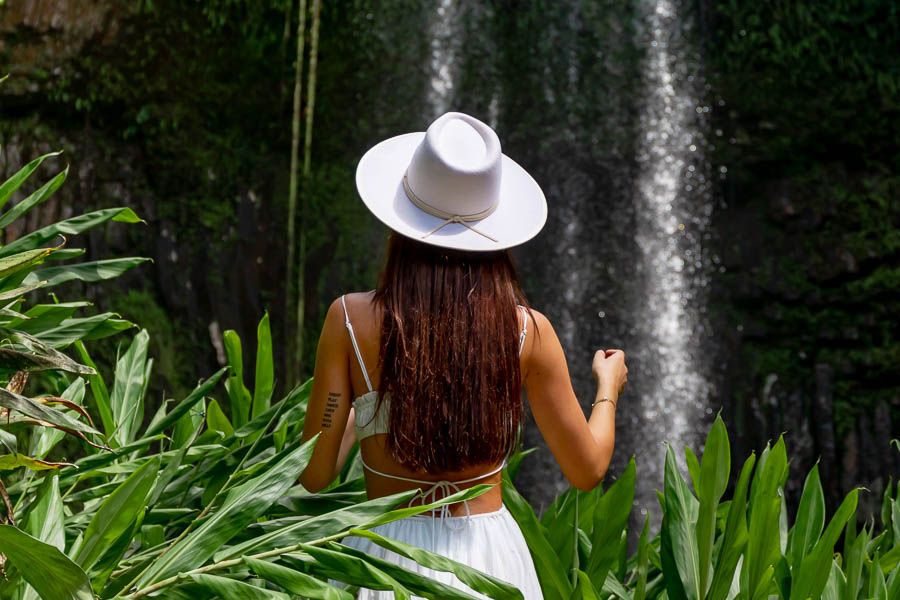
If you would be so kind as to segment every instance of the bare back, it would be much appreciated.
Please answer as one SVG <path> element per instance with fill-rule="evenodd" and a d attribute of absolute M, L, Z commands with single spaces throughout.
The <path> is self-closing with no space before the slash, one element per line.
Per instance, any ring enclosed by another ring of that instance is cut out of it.
<path fill-rule="evenodd" d="M 532 309 L 533 317 L 527 324 L 528 331 L 520 357 L 521 377 L 535 421 L 567 478 L 577 487 L 592 487 L 602 478 L 612 452 L 611 439 L 607 459 L 601 461 L 604 448 L 599 448 L 575 396 L 568 373 L 565 357 L 554 330 L 544 315 Z M 341 469 L 348 449 L 354 440 L 352 401 L 368 391 L 364 374 L 359 365 L 345 325 L 342 304 L 336 300 L 329 309 L 319 342 L 314 380 L 303 435 L 304 440 L 322 432 L 309 465 L 301 478 L 301 483 L 312 492 L 325 487 Z M 345 295 L 347 315 L 351 321 L 360 355 L 374 388 L 378 389 L 380 378 L 378 360 L 383 310 L 372 302 L 373 292 Z M 395 475 L 431 481 L 470 479 L 490 471 L 500 465 L 476 465 L 456 472 L 424 473 L 409 470 L 390 456 L 385 446 L 386 434 L 368 436 L 359 443 L 363 457 L 374 469 Z M 459 487 L 485 483 L 498 483 L 491 490 L 468 503 L 471 514 L 496 511 L 502 503 L 499 473 Z M 420 486 L 366 472 L 367 490 L 370 498 L 388 495 Z M 453 514 L 461 514 L 463 506 L 452 506 Z M 520 327 L 526 325 L 519 314 Z"/>

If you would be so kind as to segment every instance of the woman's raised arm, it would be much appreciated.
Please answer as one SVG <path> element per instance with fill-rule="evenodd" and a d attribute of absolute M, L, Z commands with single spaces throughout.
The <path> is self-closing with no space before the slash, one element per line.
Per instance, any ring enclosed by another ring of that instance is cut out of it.
<path fill-rule="evenodd" d="M 585 491 L 592 489 L 604 478 L 612 457 L 615 440 L 615 411 L 619 393 L 628 376 L 622 350 L 598 350 L 592 368 L 597 385 L 596 401 L 607 397 L 609 401 L 596 402 L 587 420 L 573 390 L 564 352 L 555 331 L 547 318 L 538 311 L 532 310 L 538 335 L 530 336 L 529 350 L 525 356 L 525 388 L 533 416 L 542 435 L 568 481 L 574 486 Z"/>

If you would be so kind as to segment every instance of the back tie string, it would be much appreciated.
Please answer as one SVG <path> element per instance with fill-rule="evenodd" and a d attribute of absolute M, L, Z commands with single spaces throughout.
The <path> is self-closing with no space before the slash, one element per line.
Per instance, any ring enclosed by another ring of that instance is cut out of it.
<path fill-rule="evenodd" d="M 367 464 L 360 453 L 359 457 L 363 467 L 373 473 L 387 478 L 415 483 L 428 483 L 433 484 L 425 490 L 421 489 L 412 500 L 421 499 L 423 504 L 430 504 L 454 493 L 463 491 L 459 484 L 470 483 L 493 475 L 501 471 L 506 465 L 506 459 L 497 467 L 489 472 L 470 478 L 456 481 L 442 480 L 434 482 L 395 475 L 376 470 Z M 447 519 L 452 516 L 449 504 L 445 504 L 440 507 L 437 519 L 432 518 L 431 552 L 436 552 L 436 528 L 439 522 L 441 527 L 445 526 L 454 531 L 459 531 L 468 525 L 472 516 L 467 500 L 462 501 L 466 514 L 464 520 L 451 527 L 452 520 Z"/>
<path fill-rule="evenodd" d="M 469 224 L 468 221 L 475 221 L 480 220 L 492 214 L 499 203 L 495 203 L 483 211 L 476 213 L 462 215 L 449 213 L 429 204 L 416 195 L 412 190 L 408 182 L 408 176 L 405 174 L 403 178 L 403 186 L 407 196 L 414 205 L 433 216 L 444 219 L 444 222 L 423 235 L 419 239 L 423 239 L 435 233 L 444 227 L 452 223 L 458 223 L 494 242 L 498 242 L 497 239 Z"/>

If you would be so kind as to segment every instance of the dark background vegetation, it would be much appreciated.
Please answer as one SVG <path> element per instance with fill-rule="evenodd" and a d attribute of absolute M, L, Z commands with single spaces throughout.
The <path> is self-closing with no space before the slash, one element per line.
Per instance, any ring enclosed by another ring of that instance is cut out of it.
<path fill-rule="evenodd" d="M 735 459 L 785 431 L 800 473 L 818 458 L 829 503 L 860 482 L 878 492 L 900 468 L 888 445 L 900 422 L 900 148 L 900 62 L 900 14 L 891 0 L 769 2 L 709 0 L 696 3 L 712 95 L 723 100 L 710 121 L 722 139 L 710 161 L 729 167 L 720 182 L 713 229 L 724 269 L 715 276 L 712 303 L 724 355 L 720 404 L 735 439 Z M 87 294 L 101 309 L 116 311 L 150 329 L 157 376 L 152 398 L 177 397 L 223 361 L 216 348 L 223 330 L 233 329 L 250 341 L 263 310 L 272 316 L 277 361 L 284 361 L 285 234 L 295 25 L 285 30 L 286 3 L 232 0 L 127 2 L 116 0 L 45 2 L 23 0 L 0 7 L 0 61 L 10 77 L 0 88 L 1 175 L 8 176 L 25 161 L 48 149 L 65 148 L 72 175 L 63 190 L 34 217 L 48 223 L 74 209 L 130 205 L 148 222 L 146 226 L 109 228 L 88 238 L 89 255 L 138 254 L 155 261 Z M 405 58 L 421 42 L 418 26 L 427 7 L 417 1 L 353 1 L 323 3 L 311 176 L 300 193 L 307 212 L 308 245 L 304 373 L 309 375 L 324 308 L 340 293 L 372 288 L 385 234 L 356 199 L 353 172 L 360 153 L 382 137 L 423 127 L 406 108 L 419 96 L 428 74 Z M 501 76 L 512 82 L 529 76 L 516 67 L 531 45 L 550 42 L 520 35 L 540 28 L 543 16 L 559 9 L 557 2 L 483 2 L 498 22 L 493 47 L 471 47 L 470 63 L 486 52 L 503 51 Z M 623 12 L 614 2 L 583 2 L 586 11 Z M 527 101 L 510 108 L 525 131 L 530 115 Z M 117 349 L 112 341 L 94 351 L 111 365 Z M 511 145 L 526 143 L 509 130 Z M 399 65 L 387 78 L 383 64 Z"/>

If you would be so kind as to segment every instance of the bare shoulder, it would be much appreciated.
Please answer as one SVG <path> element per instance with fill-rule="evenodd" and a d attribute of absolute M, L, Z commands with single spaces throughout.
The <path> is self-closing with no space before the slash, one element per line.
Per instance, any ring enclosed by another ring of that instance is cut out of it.
<path fill-rule="evenodd" d="M 546 370 L 550 364 L 558 361 L 559 342 L 553 326 L 548 317 L 537 309 L 529 308 L 528 332 L 522 354 L 523 363 L 526 373 Z"/>
<path fill-rule="evenodd" d="M 528 346 L 533 349 L 536 343 L 539 347 L 541 344 L 541 337 L 549 335 L 555 335 L 554 329 L 548 317 L 540 311 L 530 306 L 528 310 L 529 318 L 529 324 L 528 331 L 536 334 L 531 336 L 532 340 Z"/>
<path fill-rule="evenodd" d="M 344 300 L 348 308 L 352 312 L 361 311 L 372 307 L 375 291 L 373 290 L 363 292 L 351 292 L 343 295 Z M 337 297 L 336 302 L 340 303 L 342 297 Z"/>
<path fill-rule="evenodd" d="M 380 312 L 374 300 L 375 290 L 364 292 L 347 293 L 337 298 L 331 303 L 326 320 L 338 318 L 342 328 L 346 319 L 351 322 L 358 340 L 362 341 L 376 334 L 380 326 Z"/>
<path fill-rule="evenodd" d="M 348 315 L 352 318 L 357 314 L 362 315 L 367 314 L 373 305 L 374 290 L 366 292 L 353 292 L 344 294 L 334 299 L 331 303 L 328 309 L 328 317 L 335 315 L 340 315 L 343 320 L 345 306 Z"/>

